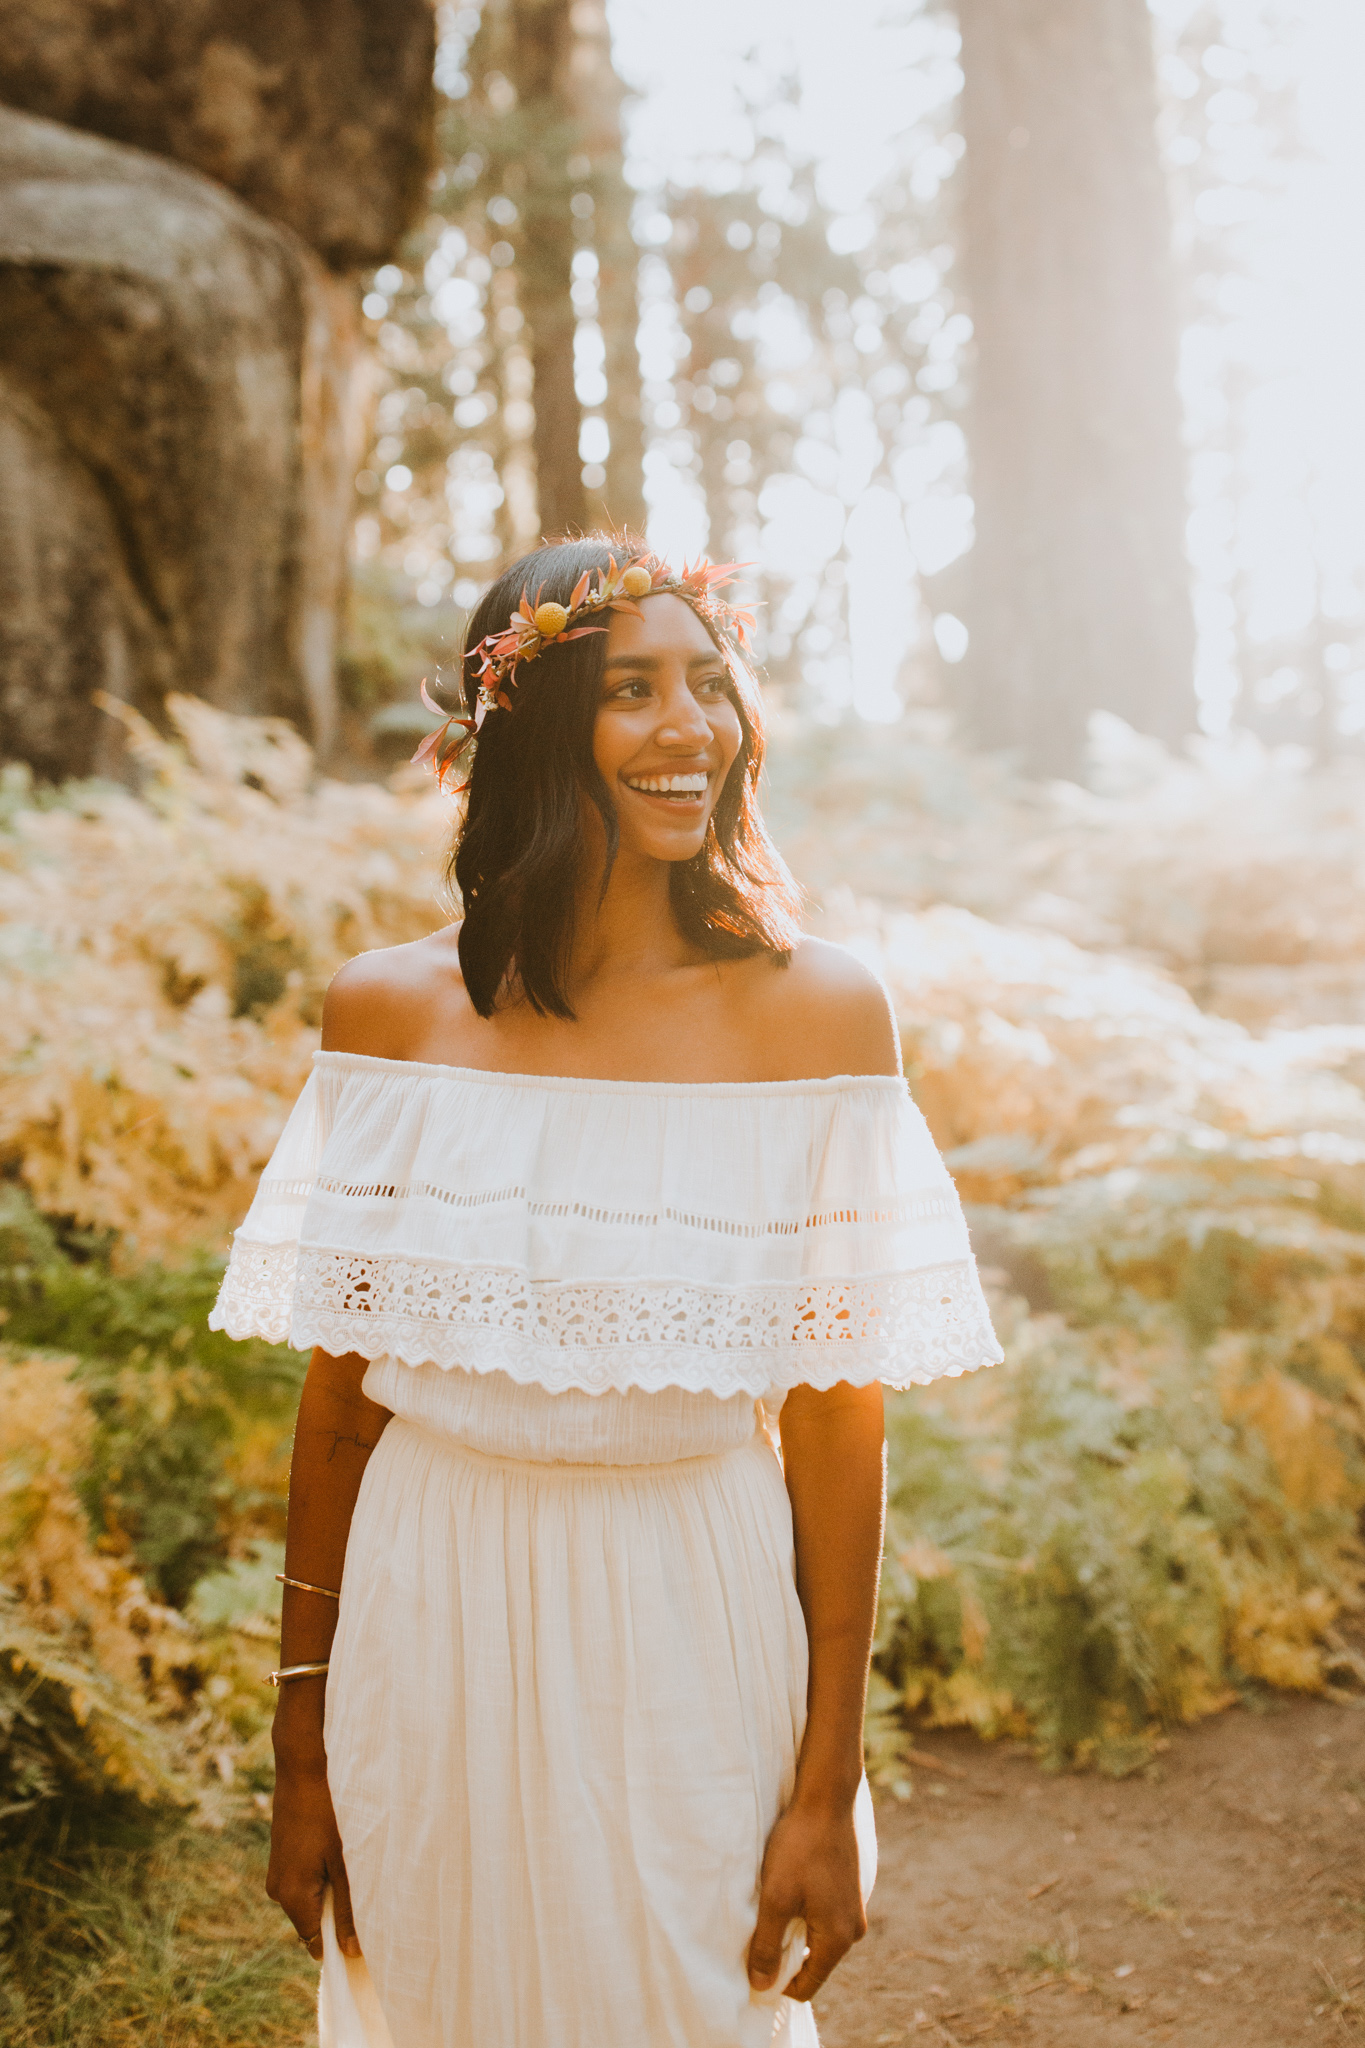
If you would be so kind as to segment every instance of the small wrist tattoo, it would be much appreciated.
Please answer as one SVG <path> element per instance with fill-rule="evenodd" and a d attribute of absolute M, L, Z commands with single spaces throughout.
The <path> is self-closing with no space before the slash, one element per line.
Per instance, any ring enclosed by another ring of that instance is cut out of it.
<path fill-rule="evenodd" d="M 331 1464 L 340 1445 L 344 1443 L 353 1444 L 363 1452 L 373 1451 L 374 1445 L 362 1439 L 357 1435 L 347 1435 L 335 1432 L 319 1432 L 331 1437 L 331 1447 L 324 1462 Z"/>

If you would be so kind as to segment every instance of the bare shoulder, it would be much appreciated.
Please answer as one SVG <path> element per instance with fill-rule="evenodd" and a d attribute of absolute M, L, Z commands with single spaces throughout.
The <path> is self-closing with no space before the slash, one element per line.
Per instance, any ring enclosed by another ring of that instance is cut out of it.
<path fill-rule="evenodd" d="M 330 983 L 324 1003 L 322 1037 L 323 1050 L 352 1052 L 388 1059 L 413 1058 L 412 1046 L 424 1037 L 432 1014 L 467 999 L 460 974 L 454 927 L 417 941 L 360 954 L 344 965 Z"/>
<path fill-rule="evenodd" d="M 808 937 L 792 953 L 790 967 L 767 978 L 765 994 L 775 1032 L 786 1049 L 783 1064 L 790 1067 L 790 1078 L 824 1078 L 841 1074 L 900 1075 L 902 1071 L 899 1037 L 888 992 L 879 978 L 842 945 Z"/>

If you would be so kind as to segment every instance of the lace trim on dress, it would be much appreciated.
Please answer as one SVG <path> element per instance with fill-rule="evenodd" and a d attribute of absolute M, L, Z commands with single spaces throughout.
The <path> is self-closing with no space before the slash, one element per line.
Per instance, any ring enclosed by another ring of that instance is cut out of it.
<path fill-rule="evenodd" d="M 229 1334 L 399 1359 L 408 1364 L 504 1372 L 517 1381 L 596 1392 L 677 1386 L 724 1396 L 785 1384 L 883 1381 L 894 1386 L 921 1384 L 997 1361 L 1000 1355 L 970 1257 L 897 1275 L 724 1287 L 682 1281 L 534 1281 L 510 1267 L 442 1267 L 428 1258 L 251 1242 L 238 1236 L 213 1322 Z"/>

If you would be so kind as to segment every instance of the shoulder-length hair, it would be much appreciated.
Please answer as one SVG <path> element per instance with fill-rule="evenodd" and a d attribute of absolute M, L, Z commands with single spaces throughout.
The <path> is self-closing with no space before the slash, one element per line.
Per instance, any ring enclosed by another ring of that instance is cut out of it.
<path fill-rule="evenodd" d="M 514 988 L 540 1013 L 574 1019 L 565 984 L 573 936 L 577 886 L 588 851 L 582 799 L 589 798 L 602 819 L 607 842 L 604 890 L 620 845 L 615 806 L 593 758 L 593 728 L 602 690 L 606 636 L 598 634 L 552 645 L 518 669 L 509 708 L 490 711 L 477 738 L 464 811 L 447 869 L 464 909 L 457 945 L 465 984 L 476 1011 L 487 1018 Z M 704 621 L 724 660 L 742 732 L 742 745 L 723 786 L 699 853 L 670 869 L 672 911 L 683 936 L 716 960 L 768 952 L 785 965 L 799 936 L 799 893 L 760 816 L 757 791 L 765 751 L 761 701 L 754 677 L 726 638 Z M 605 569 L 613 554 L 655 565 L 657 559 L 632 542 L 593 536 L 543 547 L 517 561 L 490 587 L 468 622 L 461 685 L 466 715 L 474 713 L 479 679 L 473 652 L 488 633 L 503 629 L 525 590 L 533 603 L 552 600 L 566 605 L 583 572 Z"/>

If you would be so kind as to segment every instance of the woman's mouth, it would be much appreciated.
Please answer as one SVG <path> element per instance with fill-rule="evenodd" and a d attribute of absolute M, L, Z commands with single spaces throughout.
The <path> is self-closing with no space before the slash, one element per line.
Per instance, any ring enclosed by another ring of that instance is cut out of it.
<path fill-rule="evenodd" d="M 709 785 L 709 778 L 704 771 L 648 776 L 626 776 L 622 778 L 628 787 L 640 794 L 660 799 L 674 806 L 694 806 L 704 799 Z"/>

